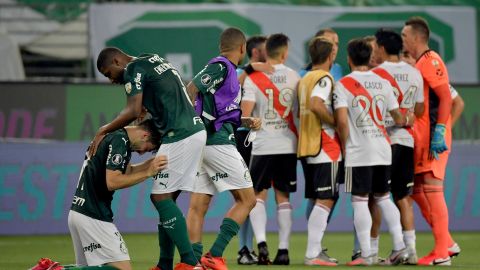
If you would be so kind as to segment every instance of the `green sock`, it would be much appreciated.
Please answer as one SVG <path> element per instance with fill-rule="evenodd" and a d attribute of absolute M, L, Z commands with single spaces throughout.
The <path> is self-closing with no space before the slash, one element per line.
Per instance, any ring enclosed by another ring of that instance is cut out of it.
<path fill-rule="evenodd" d="M 220 232 L 217 237 L 211 249 L 210 250 L 211 255 L 214 257 L 222 257 L 224 251 L 226 247 L 230 241 L 238 232 L 240 227 L 238 223 L 237 223 L 232 219 L 228 218 L 224 218 L 221 226 L 220 227 Z"/>
<path fill-rule="evenodd" d="M 194 254 L 199 262 L 203 254 L 203 244 L 200 242 L 195 242 L 197 243 L 193 243 L 192 246 L 194 253 Z"/>
<path fill-rule="evenodd" d="M 196 265 L 198 261 L 195 257 L 191 244 L 189 240 L 188 235 L 185 219 L 181 211 L 172 199 L 167 199 L 160 201 L 154 202 L 154 206 L 155 206 L 160 216 L 160 222 L 169 238 L 173 241 L 179 252 L 181 257 L 181 262 L 191 265 Z"/>
<path fill-rule="evenodd" d="M 173 261 L 175 249 L 175 246 L 173 242 L 168 235 L 162 225 L 158 224 L 158 237 L 160 249 L 160 252 L 159 261 L 157 265 L 160 269 L 165 270 L 173 270 Z"/>

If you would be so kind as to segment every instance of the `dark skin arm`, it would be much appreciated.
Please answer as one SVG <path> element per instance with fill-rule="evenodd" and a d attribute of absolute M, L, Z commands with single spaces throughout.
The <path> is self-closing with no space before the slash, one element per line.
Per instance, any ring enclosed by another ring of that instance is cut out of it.
<path fill-rule="evenodd" d="M 187 92 L 190 99 L 193 105 L 195 102 L 195 100 L 197 96 L 199 91 L 195 84 L 192 82 L 190 82 L 187 86 Z"/>
<path fill-rule="evenodd" d="M 99 128 L 97 132 L 90 145 L 88 154 L 90 158 L 95 154 L 98 147 L 105 135 L 118 129 L 125 127 L 140 116 L 142 112 L 142 99 L 143 95 L 141 93 L 136 95 L 127 97 L 127 105 L 120 113 L 116 118 L 109 123 Z"/>

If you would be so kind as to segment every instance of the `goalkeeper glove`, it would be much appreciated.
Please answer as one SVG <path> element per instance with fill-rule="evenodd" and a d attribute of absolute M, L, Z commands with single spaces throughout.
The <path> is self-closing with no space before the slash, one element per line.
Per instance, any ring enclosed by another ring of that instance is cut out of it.
<path fill-rule="evenodd" d="M 438 159 L 438 154 L 439 154 L 447 150 L 448 150 L 448 148 L 445 141 L 445 136 L 446 128 L 444 124 L 436 124 L 432 139 L 430 146 L 430 150 L 435 159 Z"/>

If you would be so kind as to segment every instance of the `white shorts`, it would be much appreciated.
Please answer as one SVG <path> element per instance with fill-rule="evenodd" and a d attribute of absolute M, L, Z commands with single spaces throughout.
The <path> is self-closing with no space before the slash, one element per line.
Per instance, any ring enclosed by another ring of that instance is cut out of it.
<path fill-rule="evenodd" d="M 240 154 L 234 145 L 206 145 L 203 162 L 199 172 L 197 182 L 196 180 L 193 192 L 198 193 L 213 195 L 226 190 L 234 190 L 252 187 L 253 186 L 250 174 L 248 168 Z"/>
<path fill-rule="evenodd" d="M 179 190 L 188 191 L 192 191 L 196 177 L 198 171 L 203 157 L 203 153 L 206 142 L 206 131 L 203 130 L 177 142 L 166 144 L 162 144 L 158 150 L 157 155 L 167 155 L 168 167 L 153 177 L 154 180 L 151 193 L 154 194 L 163 194 L 175 192 Z"/>
<path fill-rule="evenodd" d="M 126 245 L 121 235 L 116 227 L 113 223 L 98 220 L 74 211 L 70 210 L 68 217 L 68 224 L 73 244 L 75 254 L 76 264 L 80 266 L 96 266 L 114 262 L 125 261 L 129 261 L 130 259 Z"/>

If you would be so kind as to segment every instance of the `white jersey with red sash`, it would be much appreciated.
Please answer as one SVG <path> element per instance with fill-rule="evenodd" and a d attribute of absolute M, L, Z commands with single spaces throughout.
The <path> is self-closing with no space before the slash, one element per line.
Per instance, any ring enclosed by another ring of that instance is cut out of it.
<path fill-rule="evenodd" d="M 343 78 L 336 84 L 334 92 L 334 109 L 344 108 L 348 108 L 348 120 L 349 134 L 346 145 L 345 166 L 350 167 L 382 165 L 391 165 L 391 150 L 390 141 L 384 123 L 387 112 L 398 108 L 398 103 L 393 93 L 392 87 L 389 82 L 370 71 L 365 72 L 355 71 Z"/>
<path fill-rule="evenodd" d="M 294 122 L 294 118 L 296 114 L 294 107 L 297 103 L 297 85 L 300 79 L 296 71 L 289 68 L 282 64 L 274 65 L 275 73 L 267 75 L 261 72 L 254 72 L 247 77 L 243 85 L 244 93 L 242 100 L 256 102 L 251 116 L 262 118 L 262 127 L 257 132 L 256 138 L 253 142 L 252 149 L 252 155 L 291 154 L 297 152 L 297 129 Z"/>
<path fill-rule="evenodd" d="M 424 103 L 423 88 L 423 80 L 419 70 L 404 62 L 395 63 L 386 61 L 372 71 L 381 77 L 389 81 L 393 88 L 395 96 L 399 104 L 400 110 L 403 114 L 407 111 L 413 111 L 416 103 Z M 389 135 L 391 139 L 392 144 L 398 144 L 410 147 L 414 147 L 413 128 L 411 127 L 399 127 L 395 126 L 392 117 L 388 114 L 385 123 Z"/>

